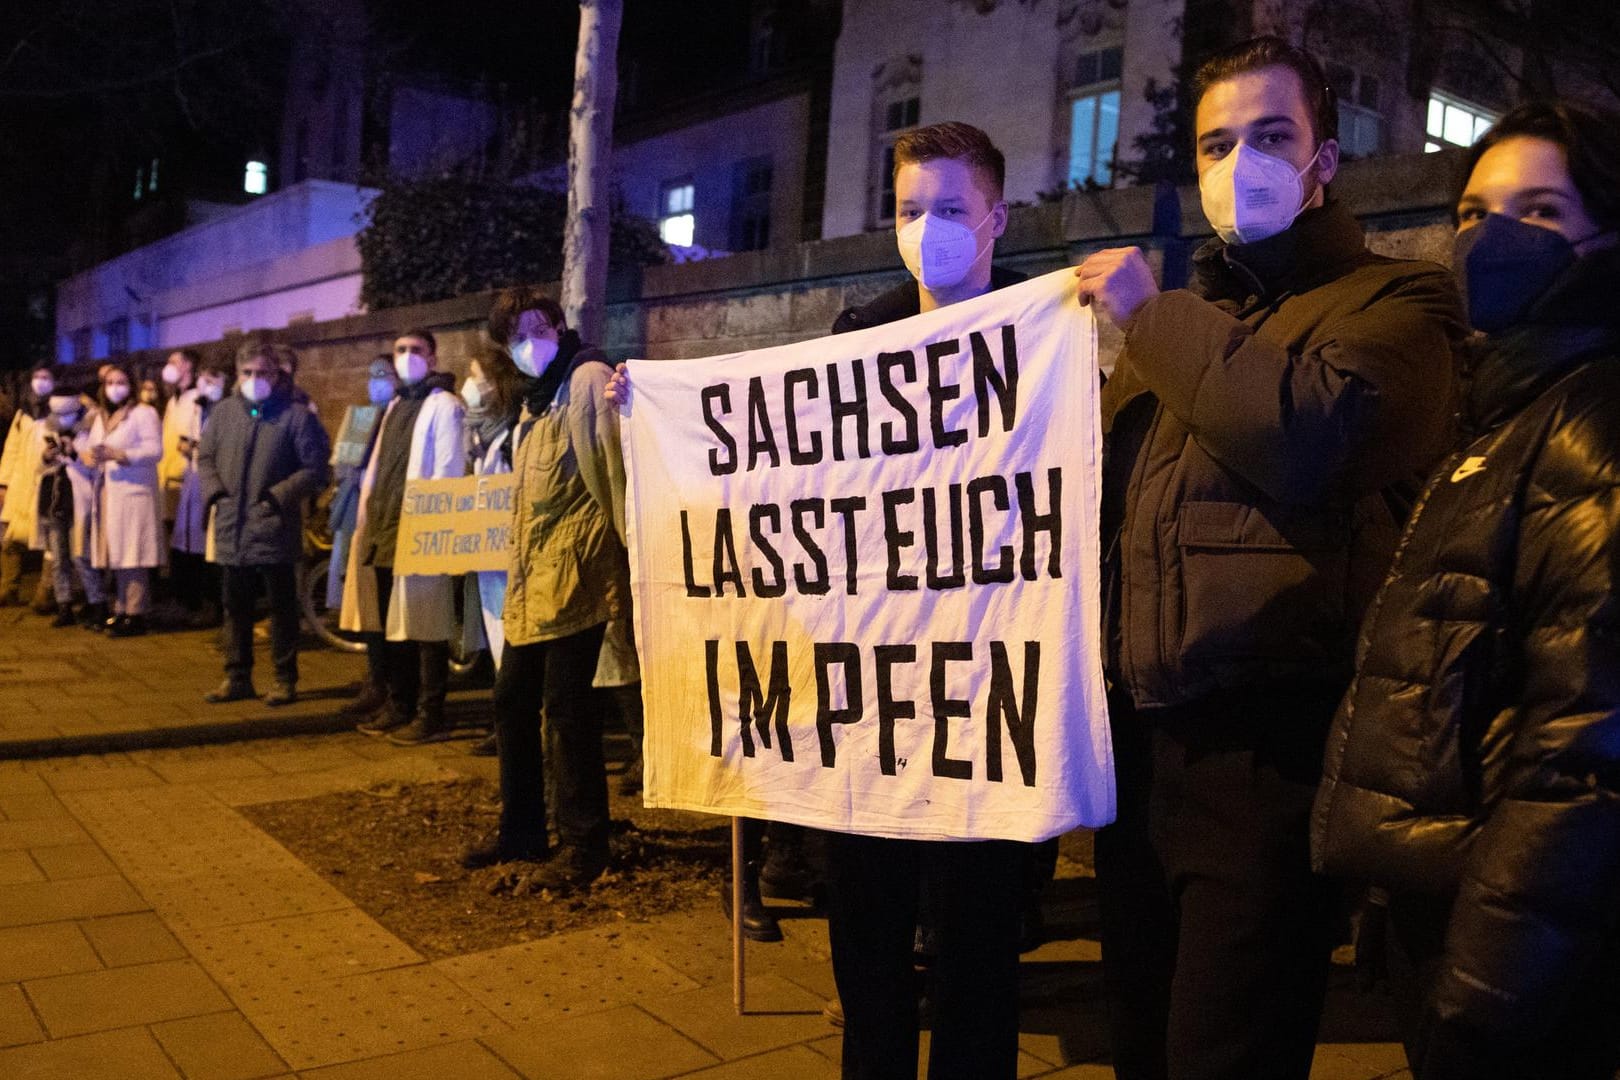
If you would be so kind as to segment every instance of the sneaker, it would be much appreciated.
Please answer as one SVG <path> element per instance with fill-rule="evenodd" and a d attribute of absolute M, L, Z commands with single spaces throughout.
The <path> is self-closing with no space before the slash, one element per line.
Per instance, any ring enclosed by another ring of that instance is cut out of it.
<path fill-rule="evenodd" d="M 205 694 L 204 699 L 207 703 L 216 704 L 255 699 L 259 697 L 250 682 L 234 680 L 227 678 L 218 688 Z"/>
<path fill-rule="evenodd" d="M 460 864 L 464 869 L 475 870 L 505 862 L 545 862 L 550 854 L 548 846 L 544 841 L 529 843 L 506 842 L 497 837 L 493 837 L 467 848 L 461 857 Z"/>
<path fill-rule="evenodd" d="M 51 616 L 56 614 L 58 610 L 58 605 L 53 595 L 43 599 L 37 599 L 30 604 L 30 609 L 34 614 L 42 616 Z"/>
<path fill-rule="evenodd" d="M 276 707 L 288 705 L 297 701 L 297 694 L 295 685 L 290 683 L 279 683 L 264 697 L 264 702 L 267 706 Z"/>
<path fill-rule="evenodd" d="M 61 605 L 50 624 L 51 628 L 61 628 L 73 625 L 78 621 L 71 607 L 67 605 Z"/>
<path fill-rule="evenodd" d="M 402 746 L 412 746 L 444 741 L 453 737 L 453 731 L 442 719 L 430 720 L 419 714 L 410 723 L 387 734 L 389 742 Z"/>
<path fill-rule="evenodd" d="M 559 847 L 533 877 L 534 882 L 542 887 L 558 891 L 565 891 L 586 886 L 598 878 L 605 872 L 608 862 L 608 851 L 604 848 L 588 848 L 566 843 Z"/>
<path fill-rule="evenodd" d="M 379 712 L 370 719 L 356 724 L 356 731 L 375 737 L 383 737 L 396 730 L 404 727 L 411 722 L 409 717 L 396 714 L 391 708 Z"/>
<path fill-rule="evenodd" d="M 492 730 L 487 736 L 468 748 L 469 755 L 485 757 L 498 756 L 498 738 Z"/>

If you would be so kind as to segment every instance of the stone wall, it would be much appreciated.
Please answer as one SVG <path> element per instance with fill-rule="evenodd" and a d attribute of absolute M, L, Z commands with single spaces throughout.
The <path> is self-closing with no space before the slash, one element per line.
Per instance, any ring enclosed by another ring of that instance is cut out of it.
<path fill-rule="evenodd" d="M 734 352 L 823 336 L 839 312 L 905 280 L 890 232 L 881 232 L 780 247 L 692 264 L 654 267 L 611 283 L 604 348 L 615 358 L 672 359 Z M 1091 250 L 1139 243 L 1161 269 L 1167 247 L 1174 263 L 1209 235 L 1193 187 L 1158 197 L 1151 187 L 1071 194 L 1064 202 L 1014 208 L 1007 234 L 998 243 L 998 262 L 1034 275 L 1077 263 Z M 366 365 L 374 354 L 389 351 L 394 335 L 407 327 L 426 327 L 436 334 L 442 361 L 459 376 L 480 337 L 493 294 L 484 293 L 255 334 L 295 346 L 302 359 L 300 379 L 331 426 L 341 417 L 344 404 L 364 399 Z M 1364 220 L 1372 249 L 1391 255 L 1449 262 L 1451 186 L 1457 160 L 1448 153 L 1350 163 L 1335 183 L 1333 192 Z M 205 352 L 230 354 L 244 338 L 201 344 Z M 1118 343 L 1105 327 L 1103 342 L 1106 365 Z M 161 366 L 161 352 L 138 353 L 139 362 Z"/>

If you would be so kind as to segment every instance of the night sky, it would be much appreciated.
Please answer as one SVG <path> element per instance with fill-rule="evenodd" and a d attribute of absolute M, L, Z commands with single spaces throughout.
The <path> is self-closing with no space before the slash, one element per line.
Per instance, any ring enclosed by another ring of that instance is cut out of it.
<path fill-rule="evenodd" d="M 579 6 L 571 0 L 212 0 L 11 0 L 0 5 L 0 343 L 0 368 L 18 368 L 53 350 L 49 300 L 56 280 L 172 230 L 184 222 L 183 196 L 240 199 L 240 168 L 249 155 L 276 158 L 288 55 L 299 34 L 337 40 L 345 17 L 367 27 L 371 60 L 405 81 L 415 75 L 457 83 L 503 86 L 507 99 L 532 98 L 541 108 L 565 110 L 571 93 Z M 620 70 L 633 71 L 634 96 L 620 114 L 645 113 L 736 80 L 745 70 L 751 0 L 712 0 L 700 5 L 651 0 L 627 0 L 620 52 Z M 128 198 L 136 168 L 155 157 L 164 163 L 161 197 L 136 205 Z"/>

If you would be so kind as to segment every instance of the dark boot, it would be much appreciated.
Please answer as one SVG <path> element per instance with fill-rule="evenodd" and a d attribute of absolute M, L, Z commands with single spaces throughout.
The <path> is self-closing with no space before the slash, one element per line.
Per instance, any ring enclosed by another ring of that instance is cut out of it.
<path fill-rule="evenodd" d="M 517 861 L 542 863 L 549 857 L 550 849 L 545 836 L 529 837 L 496 836 L 474 845 L 465 851 L 460 860 L 462 867 L 471 871 L 500 863 Z"/>
<path fill-rule="evenodd" d="M 339 712 L 342 716 L 353 719 L 369 717 L 384 707 L 389 702 L 386 686 L 377 681 L 372 681 L 368 679 L 355 699 L 344 705 Z"/>
<path fill-rule="evenodd" d="M 821 877 L 811 865 L 805 850 L 805 830 L 801 827 L 772 821 L 766 827 L 765 858 L 758 874 L 764 893 L 777 898 L 803 900 L 814 900 L 818 891 Z"/>
<path fill-rule="evenodd" d="M 80 610 L 79 615 L 80 626 L 87 629 L 99 629 L 105 623 L 108 614 L 105 602 L 84 605 Z"/>
<path fill-rule="evenodd" d="M 389 741 L 398 745 L 415 745 L 443 741 L 451 737 L 452 732 L 444 714 L 444 705 L 447 692 L 449 649 L 447 642 L 419 643 L 420 667 L 420 687 L 416 712 L 410 724 L 388 734 Z"/>
<path fill-rule="evenodd" d="M 745 862 L 743 868 L 743 899 L 742 924 L 743 936 L 750 940 L 761 942 L 777 942 L 783 939 L 779 923 L 775 915 L 764 905 L 759 886 L 760 866 L 757 862 Z M 732 918 L 733 907 L 731 882 L 727 879 L 721 891 L 722 910 L 728 919 Z"/>
<path fill-rule="evenodd" d="M 544 888 L 548 888 L 556 892 L 564 892 L 589 885 L 605 872 L 610 857 L 605 847 L 587 846 L 563 843 L 552 855 L 532 879 Z"/>

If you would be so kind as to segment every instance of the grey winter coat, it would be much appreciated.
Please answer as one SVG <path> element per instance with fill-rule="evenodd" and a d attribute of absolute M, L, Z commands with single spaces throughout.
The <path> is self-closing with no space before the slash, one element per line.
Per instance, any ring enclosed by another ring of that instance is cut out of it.
<path fill-rule="evenodd" d="M 257 406 L 234 394 L 214 407 L 203 430 L 197 464 L 205 504 L 212 513 L 214 561 L 223 565 L 246 566 L 295 562 L 302 554 L 303 502 L 323 490 L 329 479 L 329 440 L 323 427 L 307 408 L 293 400 L 281 387 L 265 402 Z"/>

